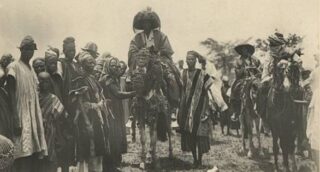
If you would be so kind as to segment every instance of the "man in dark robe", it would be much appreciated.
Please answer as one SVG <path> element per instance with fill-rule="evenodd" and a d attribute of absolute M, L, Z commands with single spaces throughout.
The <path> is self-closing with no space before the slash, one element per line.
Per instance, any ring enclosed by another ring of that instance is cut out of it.
<path fill-rule="evenodd" d="M 77 159 L 80 163 L 80 171 L 84 169 L 87 162 L 88 166 L 88 171 L 95 171 L 102 172 L 103 168 L 102 157 L 109 153 L 110 153 L 108 141 L 107 136 L 108 123 L 108 119 L 110 108 L 106 104 L 106 100 L 103 95 L 102 88 L 97 80 L 93 74 L 95 63 L 96 65 L 95 59 L 87 52 L 82 52 L 79 56 L 79 62 L 83 68 L 84 74 L 80 76 L 73 80 L 73 86 L 74 90 L 71 91 L 71 95 L 73 94 L 78 95 L 76 99 L 78 105 L 76 110 L 80 112 L 76 114 L 75 121 L 78 127 L 77 128 L 78 135 L 77 140 Z"/>
<path fill-rule="evenodd" d="M 66 58 L 60 58 L 59 61 L 61 62 L 62 70 L 62 79 L 63 83 L 62 88 L 63 88 L 62 93 L 62 102 L 66 110 L 69 115 L 66 123 L 62 125 L 63 134 L 66 140 L 66 143 L 62 149 L 60 153 L 58 153 L 61 169 L 62 167 L 62 172 L 68 172 L 71 165 L 75 165 L 75 129 L 73 124 L 73 120 L 75 116 L 77 104 L 72 99 L 70 92 L 72 89 L 72 82 L 79 74 L 79 68 L 78 64 L 74 61 L 75 53 L 76 55 L 75 44 L 75 39 L 72 37 L 66 37 L 63 42 L 63 52 Z"/>

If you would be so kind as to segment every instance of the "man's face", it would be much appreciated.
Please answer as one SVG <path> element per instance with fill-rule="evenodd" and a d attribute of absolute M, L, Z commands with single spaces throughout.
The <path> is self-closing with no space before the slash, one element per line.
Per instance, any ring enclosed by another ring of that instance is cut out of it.
<path fill-rule="evenodd" d="M 64 52 L 66 59 L 70 60 L 74 60 L 72 59 L 74 58 L 76 53 L 75 49 L 71 48 L 68 49 L 64 51 Z"/>
<path fill-rule="evenodd" d="M 110 70 L 110 73 L 113 75 L 117 75 L 119 72 L 119 66 L 116 60 L 114 59 L 113 58 L 110 62 L 109 66 Z"/>
<path fill-rule="evenodd" d="M 87 57 L 82 64 L 83 68 L 85 71 L 86 72 L 90 74 L 92 74 L 94 70 L 94 68 L 96 64 L 95 60 L 94 58 L 90 56 L 91 57 Z"/>
<path fill-rule="evenodd" d="M 45 62 L 47 71 L 48 73 L 52 74 L 57 71 L 57 60 L 56 59 L 52 60 L 54 59 L 50 60 L 49 60 Z"/>
<path fill-rule="evenodd" d="M 179 61 L 178 65 L 179 63 L 179 68 L 183 68 L 184 62 L 185 61 Z"/>
<path fill-rule="evenodd" d="M 34 50 L 30 49 L 21 49 L 21 54 L 22 58 L 28 61 L 32 58 L 34 54 Z"/>
<path fill-rule="evenodd" d="M 194 68 L 196 64 L 196 57 L 190 54 L 188 54 L 186 58 L 186 61 L 189 68 Z"/>
<path fill-rule="evenodd" d="M 48 78 L 39 78 L 39 87 L 41 91 L 48 91 L 50 89 L 51 85 L 50 79 Z"/>
<path fill-rule="evenodd" d="M 119 75 L 122 76 L 125 74 L 127 67 L 124 63 L 119 63 Z"/>
<path fill-rule="evenodd" d="M 143 30 L 146 32 L 150 32 L 152 30 L 151 27 L 151 22 L 149 21 L 145 21 L 143 24 Z"/>
<path fill-rule="evenodd" d="M 137 59 L 137 66 L 142 67 L 146 67 L 149 61 L 149 57 L 146 55 L 139 55 Z"/>
<path fill-rule="evenodd" d="M 42 60 L 35 60 L 33 63 L 33 67 L 35 72 L 37 73 L 35 74 L 39 74 L 40 72 L 44 72 L 45 70 L 45 62 Z"/>

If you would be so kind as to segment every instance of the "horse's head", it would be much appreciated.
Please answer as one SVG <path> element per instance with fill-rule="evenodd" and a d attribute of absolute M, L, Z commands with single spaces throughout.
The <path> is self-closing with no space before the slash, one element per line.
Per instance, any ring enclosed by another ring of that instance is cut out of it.
<path fill-rule="evenodd" d="M 289 53 L 287 58 L 283 58 L 276 63 L 275 66 L 275 78 L 276 88 L 283 88 L 283 87 L 287 89 L 292 86 L 297 86 L 299 85 L 300 71 L 301 65 L 301 61 L 299 57 L 297 55 L 293 54 L 293 55 Z"/>
<path fill-rule="evenodd" d="M 149 50 L 145 48 L 142 49 L 138 51 L 140 52 L 137 53 L 136 62 L 137 67 L 143 68 L 148 66 L 149 63 L 152 55 L 151 54 Z"/>

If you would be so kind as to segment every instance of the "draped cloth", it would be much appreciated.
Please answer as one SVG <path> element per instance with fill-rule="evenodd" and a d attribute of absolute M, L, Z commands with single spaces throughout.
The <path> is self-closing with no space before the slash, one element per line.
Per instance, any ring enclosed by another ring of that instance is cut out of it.
<path fill-rule="evenodd" d="M 44 125 L 45 132 L 45 136 L 48 148 L 48 160 L 53 162 L 57 162 L 57 158 L 56 145 L 58 140 L 58 125 L 58 121 L 62 114 L 64 109 L 64 107 L 60 101 L 58 97 L 52 94 L 41 94 L 40 92 L 40 97 L 39 97 L 41 109 L 42 110 Z"/>
<path fill-rule="evenodd" d="M 16 98 L 16 104 L 14 105 L 17 109 L 18 117 L 15 117 L 16 126 L 20 126 L 22 128 L 22 132 L 21 136 L 16 137 L 12 138 L 15 145 L 15 157 L 17 158 L 30 156 L 34 153 L 39 152 L 43 153 L 47 156 L 47 148 L 43 124 L 43 120 L 38 97 L 37 86 L 38 81 L 35 73 L 32 69 L 20 60 L 10 64 L 8 67 L 8 76 L 14 77 L 16 84 L 16 92 L 15 90 Z"/>
<path fill-rule="evenodd" d="M 99 83 L 93 75 L 85 75 L 87 76 L 79 77 L 74 80 L 73 86 L 74 90 L 79 90 L 85 87 L 85 91 L 80 95 L 79 100 L 80 105 L 76 108 L 80 113 L 77 122 L 77 136 L 78 134 L 77 142 L 77 157 L 79 161 L 88 160 L 93 157 L 97 157 L 102 156 L 110 152 L 109 143 L 107 139 L 108 129 L 108 122 L 107 118 L 109 114 L 106 106 L 103 108 L 97 107 L 97 104 L 103 100 L 104 100 L 103 92 L 102 88 Z M 84 105 L 89 103 L 94 107 L 86 109 Z M 89 126 L 92 126 L 93 135 L 90 134 L 91 130 Z"/>
<path fill-rule="evenodd" d="M 320 94 L 319 89 L 320 83 L 320 79 L 319 81 L 320 75 L 320 68 L 318 67 L 312 72 L 311 77 L 311 86 L 313 94 L 309 107 L 308 121 L 306 133 L 307 133 L 307 138 L 308 136 L 311 146 L 311 148 L 319 151 L 320 149 L 320 131 L 319 133 L 320 118 L 319 113 L 320 115 L 320 106 L 319 108 L 320 100 L 319 98 Z"/>
<path fill-rule="evenodd" d="M 209 138 L 211 130 L 210 120 L 200 121 L 208 116 L 207 109 L 208 111 L 209 101 L 208 90 L 213 83 L 213 79 L 207 74 L 202 70 L 198 69 L 194 72 L 193 76 L 189 76 L 189 72 L 186 68 L 183 72 L 182 81 L 183 79 L 183 92 L 179 111 L 178 116 L 178 123 L 182 132 L 181 142 L 182 150 L 185 151 L 190 150 L 190 147 L 196 138 L 203 146 L 203 150 L 201 145 L 200 148 L 202 153 L 206 152 L 210 149 Z"/>

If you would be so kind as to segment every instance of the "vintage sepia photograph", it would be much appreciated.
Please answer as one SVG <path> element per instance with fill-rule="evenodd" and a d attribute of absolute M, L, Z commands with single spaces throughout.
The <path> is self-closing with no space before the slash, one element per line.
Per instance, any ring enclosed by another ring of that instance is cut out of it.
<path fill-rule="evenodd" d="M 191 172 L 320 172 L 320 8 L 320 0 L 129 0 L 0 0 L 0 172 Z"/>

